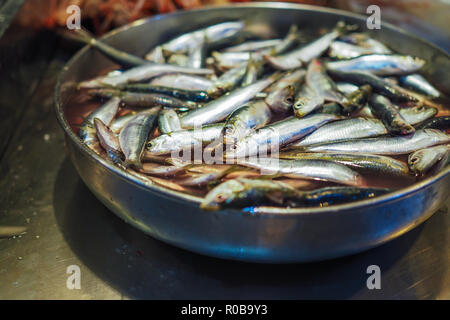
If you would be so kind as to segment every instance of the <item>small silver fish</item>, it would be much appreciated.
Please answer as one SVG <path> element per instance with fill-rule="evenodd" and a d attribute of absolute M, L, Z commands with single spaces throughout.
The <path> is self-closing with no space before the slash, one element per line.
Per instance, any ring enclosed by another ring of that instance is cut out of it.
<path fill-rule="evenodd" d="M 423 174 L 430 170 L 433 166 L 447 156 L 450 152 L 450 145 L 440 145 L 438 146 L 432 147 L 419 150 L 409 155 L 408 160 L 408 165 L 411 171 L 417 175 L 419 174 Z"/>
<path fill-rule="evenodd" d="M 224 48 L 224 52 L 247 52 L 258 51 L 262 49 L 265 49 L 273 47 L 282 43 L 282 39 L 271 39 L 269 40 L 264 40 L 248 41 L 241 44 L 229 47 L 225 49 Z"/>
<path fill-rule="evenodd" d="M 417 71 L 425 64 L 424 60 L 416 57 L 393 54 L 386 55 L 382 54 L 372 54 L 368 55 L 365 55 L 349 59 L 337 61 L 331 61 L 327 63 L 327 69 L 331 70 L 346 71 L 366 71 L 378 75 L 384 76 L 409 74 Z"/>
<path fill-rule="evenodd" d="M 375 53 L 370 50 L 370 49 L 358 46 L 341 41 L 332 41 L 330 45 L 329 52 L 329 56 L 332 57 L 340 59 L 346 59 L 358 57 L 362 55 L 370 54 Z"/>
<path fill-rule="evenodd" d="M 181 74 L 167 74 L 153 79 L 150 83 L 151 85 L 177 89 L 199 91 L 205 91 L 209 89 L 213 85 L 213 81 L 203 77 L 193 75 Z"/>
<path fill-rule="evenodd" d="M 439 91 L 422 76 L 419 74 L 410 74 L 412 75 L 408 75 L 401 77 L 400 77 L 399 81 L 401 85 L 408 88 L 419 92 L 420 93 L 424 94 L 433 98 L 437 98 L 441 95 Z"/>
<path fill-rule="evenodd" d="M 124 165 L 128 167 L 132 165 L 138 168 L 142 168 L 141 159 L 145 144 L 151 131 L 160 110 L 160 106 L 146 111 L 136 114 L 134 118 L 127 122 L 123 129 L 120 131 L 119 138 L 120 147 L 125 156 Z"/>
<path fill-rule="evenodd" d="M 353 153 L 365 153 L 387 155 L 394 155 L 407 154 L 417 150 L 441 144 L 445 144 L 450 142 L 450 136 L 438 130 L 432 129 L 425 129 L 421 130 L 418 130 L 413 134 L 406 136 L 384 136 L 373 138 L 358 139 L 339 142 L 335 143 L 325 144 L 307 146 L 303 149 L 308 152 L 330 152 Z"/>
<path fill-rule="evenodd" d="M 165 134 L 168 133 L 181 130 L 181 126 L 179 117 L 177 113 L 172 109 L 163 109 L 160 113 L 158 117 L 158 127 L 161 133 Z"/>
<path fill-rule="evenodd" d="M 301 84 L 305 76 L 306 72 L 304 69 L 299 69 L 288 73 L 269 87 L 268 89 L 268 94 L 265 101 L 269 106 L 273 112 L 278 113 L 287 113 L 291 108 L 293 104 L 295 99 L 295 95 L 298 88 Z"/>

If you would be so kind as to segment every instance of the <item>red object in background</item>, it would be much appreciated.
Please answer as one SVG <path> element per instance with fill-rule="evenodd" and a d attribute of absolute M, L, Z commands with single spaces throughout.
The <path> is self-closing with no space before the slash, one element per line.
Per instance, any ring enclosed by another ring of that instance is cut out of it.
<path fill-rule="evenodd" d="M 155 14 L 172 12 L 181 9 L 191 9 L 199 7 L 203 5 L 226 4 L 232 2 L 246 2 L 250 0 L 34 0 L 25 2 L 16 20 L 19 24 L 24 26 L 52 28 L 60 26 L 65 26 L 69 14 L 65 11 L 69 5 L 78 5 L 81 9 L 81 16 L 84 24 L 92 25 L 93 31 L 97 34 L 101 34 L 111 29 L 128 23 L 137 19 Z M 329 1 L 325 0 L 289 0 L 285 2 L 292 2 L 322 5 L 326 5 Z"/>

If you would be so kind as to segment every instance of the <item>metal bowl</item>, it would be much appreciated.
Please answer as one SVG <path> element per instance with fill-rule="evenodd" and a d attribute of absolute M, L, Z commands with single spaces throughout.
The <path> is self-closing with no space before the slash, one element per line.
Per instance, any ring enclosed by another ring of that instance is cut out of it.
<path fill-rule="evenodd" d="M 279 209 L 265 209 L 253 215 L 236 210 L 225 210 L 214 212 L 206 212 L 199 209 L 199 198 L 174 191 L 140 180 L 103 159 L 85 146 L 71 128 L 70 121 L 78 111 L 73 103 L 78 94 L 72 83 L 92 77 L 113 64 L 95 50 L 85 47 L 76 54 L 66 65 L 60 75 L 55 94 L 57 117 L 64 131 L 69 155 L 83 181 L 99 200 L 122 219 L 155 238 L 182 248 L 203 254 L 223 258 L 265 263 L 279 263 L 317 261 L 355 253 L 377 246 L 401 235 L 415 227 L 430 217 L 449 195 L 450 177 L 449 168 L 414 185 L 377 198 L 352 203 L 321 208 Z M 254 3 L 181 12 L 138 21 L 109 33 L 102 40 L 116 47 L 142 56 L 152 47 L 182 33 L 208 25 L 232 19 L 246 19 L 272 24 L 281 35 L 295 22 L 299 27 L 314 30 L 324 27 L 330 28 L 342 19 L 350 23 L 358 24 L 364 31 L 366 27 L 366 17 L 341 11 L 310 6 L 280 3 Z M 391 25 L 382 24 L 382 29 L 372 33 L 374 37 L 381 40 L 399 52 L 418 56 L 429 62 L 425 73 L 444 92 L 450 92 L 450 85 L 448 81 L 449 57 L 437 47 Z"/>

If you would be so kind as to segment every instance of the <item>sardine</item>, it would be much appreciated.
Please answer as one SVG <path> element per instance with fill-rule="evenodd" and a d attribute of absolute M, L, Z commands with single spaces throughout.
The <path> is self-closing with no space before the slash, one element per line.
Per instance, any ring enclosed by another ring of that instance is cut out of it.
<path fill-rule="evenodd" d="M 182 166 L 162 165 L 154 163 L 143 163 L 141 168 L 139 170 L 140 172 L 151 175 L 162 176 L 174 176 L 182 173 L 186 171 L 187 166 Z"/>
<path fill-rule="evenodd" d="M 129 121 L 135 116 L 136 112 L 131 112 L 123 116 L 117 118 L 112 121 L 109 127 L 111 131 L 115 133 L 116 134 L 118 134 L 128 121 Z"/>
<path fill-rule="evenodd" d="M 163 134 L 181 130 L 181 126 L 179 117 L 177 113 L 172 109 L 165 109 L 160 112 L 158 119 L 158 127 L 161 133 L 163 133 Z"/>
<path fill-rule="evenodd" d="M 206 91 L 213 85 L 213 81 L 203 77 L 193 75 L 179 74 L 168 74 L 152 79 L 150 85 L 154 86 L 158 86 L 176 89 L 198 91 Z"/>
<path fill-rule="evenodd" d="M 364 71 L 381 76 L 400 75 L 412 73 L 420 69 L 425 64 L 424 60 L 416 57 L 393 54 L 388 55 L 380 54 L 372 54 L 370 55 L 365 55 L 349 59 L 337 61 L 331 61 L 326 64 L 328 70 L 348 71 Z"/>
<path fill-rule="evenodd" d="M 266 55 L 265 57 L 268 62 L 275 68 L 283 70 L 293 69 L 298 68 L 307 63 L 313 59 L 319 57 L 323 52 L 327 50 L 331 42 L 337 38 L 341 34 L 342 30 L 342 26 L 338 26 L 330 32 L 320 37 L 314 41 L 306 45 L 282 55 L 276 56 Z"/>
<path fill-rule="evenodd" d="M 351 33 L 340 38 L 342 39 L 340 40 L 350 43 L 354 44 L 367 49 L 373 52 L 373 53 L 382 54 L 388 54 L 392 52 L 389 48 L 379 41 L 370 37 L 368 34 L 360 33 Z"/>
<path fill-rule="evenodd" d="M 299 69 L 294 71 L 290 72 L 285 75 L 280 79 L 274 83 L 267 89 L 269 93 L 265 99 L 265 101 L 274 113 L 287 113 L 293 105 L 295 97 L 296 92 L 298 88 L 301 84 L 306 73 L 305 69 Z"/>
<path fill-rule="evenodd" d="M 450 136 L 438 130 L 430 129 L 424 129 L 422 130 L 418 130 L 413 134 L 406 136 L 384 136 L 373 138 L 360 139 L 344 141 L 335 143 L 307 146 L 303 149 L 307 152 L 329 152 L 352 153 L 364 153 L 392 155 L 408 154 L 417 150 L 440 144 L 450 143 Z"/>
<path fill-rule="evenodd" d="M 439 91 L 422 76 L 419 74 L 410 74 L 412 75 L 407 75 L 399 78 L 400 85 L 416 91 L 420 93 L 424 94 L 433 98 L 437 98 L 441 95 Z"/>
<path fill-rule="evenodd" d="M 317 91 L 313 89 L 308 85 L 304 85 L 296 94 L 295 99 L 293 106 L 293 110 L 294 114 L 297 118 L 302 118 L 307 115 L 311 113 L 323 105 L 325 101 L 323 97 Z"/>
<path fill-rule="evenodd" d="M 121 131 L 119 135 L 119 139 L 120 147 L 125 156 L 124 166 L 133 166 L 138 168 L 142 168 L 141 159 L 145 144 L 154 125 L 161 107 L 157 107 L 147 111 L 136 114 L 135 117 L 128 122 Z"/>
<path fill-rule="evenodd" d="M 108 156 L 113 162 L 118 164 L 122 164 L 120 144 L 117 136 L 99 119 L 95 117 L 94 124 L 99 142 L 100 144 L 106 152 Z"/>
<path fill-rule="evenodd" d="M 118 88 L 126 92 L 149 93 L 156 93 L 164 95 L 171 96 L 178 99 L 186 100 L 190 100 L 196 102 L 206 102 L 210 100 L 209 94 L 205 91 L 197 91 L 191 90 L 170 88 L 170 87 L 157 86 L 150 84 L 130 84 Z M 101 90 L 100 88 L 96 90 Z"/>
<path fill-rule="evenodd" d="M 438 117 L 432 118 L 424 122 L 417 126 L 417 129 L 430 129 L 449 130 L 450 128 L 450 116 L 440 116 Z"/>
<path fill-rule="evenodd" d="M 396 107 L 391 103 L 389 99 L 381 95 L 374 94 L 370 98 L 369 106 L 370 106 L 372 112 L 377 118 L 381 120 L 390 133 L 397 135 L 405 135 L 413 133 L 415 131 L 414 127 L 407 122 L 401 115 Z"/>
<path fill-rule="evenodd" d="M 408 156 L 408 165 L 411 171 L 417 175 L 426 173 L 428 171 L 437 163 L 447 156 L 450 152 L 450 145 L 441 145 L 433 147 L 418 150 Z"/>
<path fill-rule="evenodd" d="M 252 58 L 251 57 L 247 65 L 246 71 L 242 80 L 241 87 L 245 87 L 252 84 L 256 82 L 258 77 L 262 72 L 263 70 L 264 64 L 261 60 L 261 62 L 257 61 Z"/>
<path fill-rule="evenodd" d="M 79 84 L 79 88 L 95 88 L 109 86 L 114 86 L 112 87 L 123 85 L 129 83 L 145 81 L 155 77 L 160 76 L 165 74 L 176 73 L 199 75 L 208 75 L 214 73 L 209 69 L 202 69 L 182 67 L 169 64 L 157 64 L 147 63 L 147 64 L 132 68 L 120 74 L 96 78 L 92 80 L 84 81 Z"/>
<path fill-rule="evenodd" d="M 345 82 L 337 82 L 336 85 L 337 89 L 341 92 L 346 95 L 348 95 L 354 92 L 359 88 L 358 86 L 351 83 Z"/>
<path fill-rule="evenodd" d="M 375 53 L 372 50 L 351 44 L 341 41 L 332 41 L 330 45 L 329 52 L 329 56 L 335 58 L 341 59 L 345 59 L 354 58 L 363 55 Z"/>
<path fill-rule="evenodd" d="M 245 52 L 258 51 L 264 49 L 270 48 L 275 46 L 281 44 L 282 40 L 283 39 L 272 39 L 268 40 L 264 40 L 248 41 L 241 44 L 229 47 L 225 49 L 224 48 L 224 52 Z"/>
<path fill-rule="evenodd" d="M 104 104 L 89 114 L 80 126 L 78 134 L 84 143 L 89 147 L 95 151 L 99 153 L 99 143 L 94 125 L 94 119 L 97 118 L 102 121 L 105 125 L 109 125 L 116 115 L 120 105 L 121 101 L 119 98 L 116 97 L 109 100 Z"/>
<path fill-rule="evenodd" d="M 277 181 L 258 179 L 250 179 L 241 178 L 237 179 L 234 179 L 221 183 L 210 191 L 208 193 L 200 204 L 200 208 L 206 210 L 219 210 L 220 208 L 237 207 L 244 207 L 250 205 L 261 205 L 268 202 L 272 203 L 268 197 L 277 197 L 277 201 L 282 203 L 285 197 L 295 197 L 300 193 L 296 189 L 285 183 Z"/>
<path fill-rule="evenodd" d="M 210 143 L 219 139 L 223 129 L 223 123 L 208 125 L 199 128 L 176 131 L 166 134 L 161 135 L 149 141 L 145 148 L 149 153 L 156 154 L 166 154 L 178 152 L 196 147 L 200 147 Z"/>
<path fill-rule="evenodd" d="M 224 143 L 231 144 L 241 140 L 254 130 L 264 126 L 270 121 L 271 115 L 271 111 L 265 102 L 261 100 L 255 100 L 248 103 L 234 111 L 228 118 L 224 126 Z"/>
<path fill-rule="evenodd" d="M 258 93 L 263 90 L 279 78 L 279 74 L 274 74 L 266 78 L 258 81 L 246 87 L 235 90 L 228 95 L 223 96 L 205 105 L 201 108 L 187 112 L 181 119 L 181 124 L 183 128 L 190 128 L 220 121 L 224 119 L 232 112 L 254 97 Z"/>
<path fill-rule="evenodd" d="M 247 63 L 236 68 L 231 69 L 224 73 L 218 78 L 214 81 L 212 85 L 207 91 L 208 95 L 213 96 L 219 96 L 226 92 L 230 91 L 238 86 L 241 82 L 246 73 L 247 69 Z"/>
<path fill-rule="evenodd" d="M 293 143 L 288 147 L 301 147 L 316 144 L 337 142 L 352 139 L 364 138 L 377 136 L 387 134 L 388 132 L 382 122 L 377 119 L 355 118 L 351 118 L 326 124 L 299 141 Z"/>
<path fill-rule="evenodd" d="M 233 150 L 227 152 L 224 156 L 228 159 L 239 158 L 254 155 L 259 153 L 266 154 L 269 152 L 277 152 L 279 148 L 297 140 L 316 130 L 316 129 L 329 122 L 339 119 L 339 117 L 331 114 L 315 114 L 299 119 L 295 117 L 290 117 L 268 125 L 257 130 L 233 146 Z"/>
<path fill-rule="evenodd" d="M 357 171 L 377 173 L 399 176 L 405 176 L 409 173 L 408 166 L 403 162 L 383 155 L 365 154 L 339 153 L 305 153 L 301 151 L 292 150 L 279 153 L 279 159 L 303 159 L 324 160 L 333 161 L 347 166 L 356 169 Z"/>
<path fill-rule="evenodd" d="M 298 178 L 333 182 L 348 185 L 359 185 L 363 182 L 361 176 L 356 172 L 344 165 L 332 161 L 312 159 L 298 159 L 292 160 L 273 158 L 261 158 L 263 157 L 253 158 L 251 157 L 246 159 L 240 159 L 238 163 L 241 165 L 248 166 L 270 174 L 276 174 L 286 176 L 292 178 Z"/>

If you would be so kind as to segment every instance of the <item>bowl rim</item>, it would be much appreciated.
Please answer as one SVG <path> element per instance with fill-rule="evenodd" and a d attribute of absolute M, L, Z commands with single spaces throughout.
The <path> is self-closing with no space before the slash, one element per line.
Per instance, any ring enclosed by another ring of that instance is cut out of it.
<path fill-rule="evenodd" d="M 83 143 L 72 129 L 64 114 L 61 93 L 64 78 L 71 67 L 76 64 L 80 57 L 88 52 L 91 48 L 87 45 L 76 52 L 64 66 L 57 77 L 57 82 L 54 92 L 54 106 L 57 119 L 65 134 L 70 138 L 72 143 L 83 153 L 93 159 L 117 177 L 142 189 L 179 202 L 187 202 L 198 206 L 203 198 L 162 187 L 150 180 L 145 181 L 130 173 L 116 166 L 111 162 L 101 157 Z M 406 198 L 448 176 L 450 172 L 450 165 L 440 172 L 411 185 L 378 197 L 341 204 L 322 207 L 288 208 L 277 207 L 259 206 L 254 215 L 270 217 L 317 215 L 321 213 L 335 213 L 335 212 L 383 205 L 394 201 L 400 198 Z M 196 9 L 180 11 L 167 14 L 161 14 L 146 18 L 140 19 L 106 33 L 99 39 L 107 39 L 118 33 L 126 31 L 134 27 L 167 17 L 174 17 L 212 10 L 232 9 L 238 7 L 252 9 L 250 8 L 288 9 L 304 11 L 314 11 L 362 20 L 367 16 L 337 9 L 300 4 L 273 2 L 253 2 L 251 3 L 239 3 L 231 5 L 211 5 Z M 430 47 L 450 59 L 450 55 L 434 44 L 389 23 L 382 21 L 382 26 L 405 35 Z M 243 209 L 222 209 L 216 213 L 233 211 L 237 213 L 244 213 Z"/>

